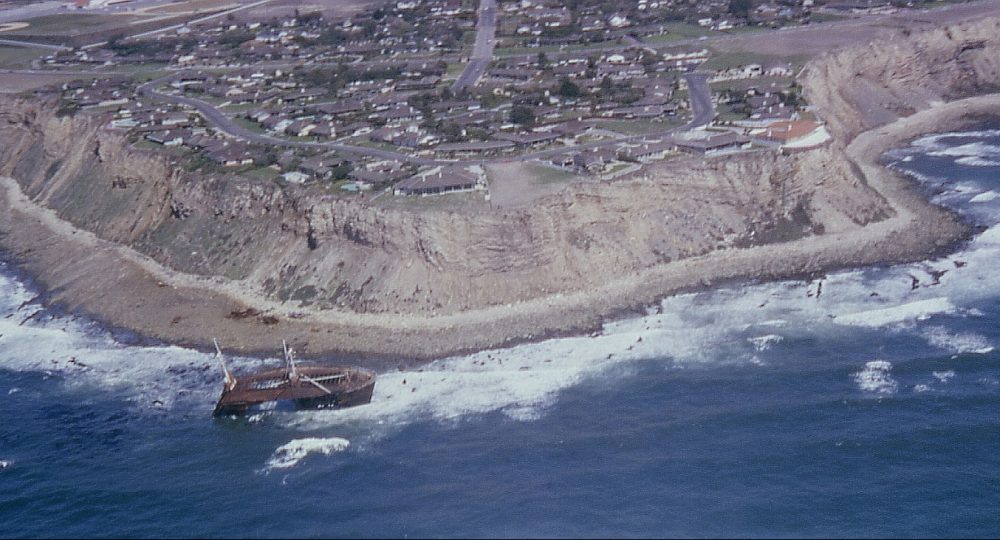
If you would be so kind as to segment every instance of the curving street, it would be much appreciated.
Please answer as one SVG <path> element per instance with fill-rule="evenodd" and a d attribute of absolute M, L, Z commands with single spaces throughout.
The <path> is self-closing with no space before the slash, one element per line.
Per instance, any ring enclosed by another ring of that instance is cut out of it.
<path fill-rule="evenodd" d="M 549 149 L 507 158 L 452 160 L 419 157 L 399 152 L 363 146 L 329 142 L 294 141 L 252 131 L 238 124 L 210 103 L 194 98 L 158 92 L 157 87 L 178 76 L 173 74 L 137 86 L 138 93 L 160 100 L 189 106 L 199 111 L 208 122 L 221 131 L 235 138 L 258 144 L 288 147 L 313 148 L 337 151 L 347 155 L 375 157 L 422 165 L 457 164 L 475 164 L 517 161 L 525 161 L 552 156 L 569 151 L 578 151 L 629 142 L 668 136 L 707 125 L 715 115 L 706 74 L 694 72 L 684 76 L 687 82 L 693 115 L 692 120 L 683 126 L 673 128 L 665 131 Z"/>
<path fill-rule="evenodd" d="M 422 158 L 388 150 L 346 144 L 299 141 L 294 141 L 254 132 L 239 125 L 211 104 L 199 99 L 162 93 L 155 88 L 177 76 L 173 74 L 142 84 L 136 88 L 139 93 L 167 102 L 187 105 L 199 111 L 208 122 L 221 131 L 233 137 L 257 144 L 324 149 L 332 150 L 355 156 L 371 156 L 424 165 L 447 163 L 443 160 Z"/>
<path fill-rule="evenodd" d="M 496 0 L 481 0 L 479 5 L 474 48 L 467 65 L 451 87 L 452 92 L 458 92 L 469 87 L 474 86 L 485 73 L 493 58 L 493 52 L 496 42 L 495 34 L 497 21 Z"/>

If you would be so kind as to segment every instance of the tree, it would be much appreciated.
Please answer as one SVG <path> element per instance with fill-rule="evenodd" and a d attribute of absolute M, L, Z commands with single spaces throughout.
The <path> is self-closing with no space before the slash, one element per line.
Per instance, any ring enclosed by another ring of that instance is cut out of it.
<path fill-rule="evenodd" d="M 336 166 L 332 170 L 332 176 L 334 180 L 343 180 L 348 178 L 350 173 L 352 172 L 352 168 L 350 164 L 345 162 Z"/>
<path fill-rule="evenodd" d="M 730 0 L 728 10 L 732 15 L 746 19 L 749 19 L 750 12 L 753 8 L 753 0 Z"/>
<path fill-rule="evenodd" d="M 579 86 L 567 77 L 563 77 L 560 82 L 557 88 L 556 93 L 562 97 L 567 98 L 579 98 L 582 92 Z"/>
<path fill-rule="evenodd" d="M 547 66 L 548 62 L 547 55 L 543 52 L 539 52 L 537 58 L 537 65 L 539 69 L 543 69 Z"/>
<path fill-rule="evenodd" d="M 520 125 L 530 125 L 534 123 L 535 119 L 535 115 L 534 111 L 531 107 L 520 105 L 512 107 L 510 115 L 511 121 Z"/>

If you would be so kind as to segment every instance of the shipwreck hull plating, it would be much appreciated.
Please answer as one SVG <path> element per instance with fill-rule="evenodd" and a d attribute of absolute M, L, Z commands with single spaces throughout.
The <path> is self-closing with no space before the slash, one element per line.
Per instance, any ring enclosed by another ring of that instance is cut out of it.
<path fill-rule="evenodd" d="M 315 366 L 301 366 L 293 374 L 284 369 L 268 370 L 235 379 L 233 384 L 225 386 L 214 412 L 214 416 L 244 414 L 250 408 L 267 402 L 284 401 L 293 401 L 297 408 L 345 408 L 369 403 L 374 389 L 375 375 L 369 371 L 351 368 Z"/>

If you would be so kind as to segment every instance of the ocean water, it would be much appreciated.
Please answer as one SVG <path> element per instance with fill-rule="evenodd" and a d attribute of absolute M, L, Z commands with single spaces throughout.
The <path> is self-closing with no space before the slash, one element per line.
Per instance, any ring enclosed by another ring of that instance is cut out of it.
<path fill-rule="evenodd" d="M 41 309 L 30 282 L 0 266 L 0 536 L 394 536 L 1000 536 L 1000 297 L 1000 130 L 930 135 L 885 156 L 892 166 L 909 173 L 935 198 L 982 227 L 982 232 L 948 256 L 912 264 L 834 272 L 821 279 L 735 286 L 669 298 L 640 317 L 610 322 L 596 335 L 564 338 L 437 361 L 419 369 L 381 373 L 371 405 L 340 411 L 268 410 L 241 420 L 210 417 L 222 378 L 210 355 L 180 348 L 145 344 L 80 318 Z M 234 357 L 233 368 L 248 370 L 263 361 Z"/>

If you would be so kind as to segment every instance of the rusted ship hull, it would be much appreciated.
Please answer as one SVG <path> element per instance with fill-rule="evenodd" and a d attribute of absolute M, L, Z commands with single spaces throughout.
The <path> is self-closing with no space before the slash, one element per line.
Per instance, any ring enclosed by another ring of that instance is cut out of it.
<path fill-rule="evenodd" d="M 307 398 L 295 400 L 296 408 L 305 409 L 342 408 L 351 407 L 370 403 L 374 388 L 374 379 L 371 383 L 355 390 L 350 391 L 338 394 L 315 398 Z"/>
<path fill-rule="evenodd" d="M 371 401 L 375 380 L 374 373 L 364 370 L 350 368 L 315 366 L 301 366 L 290 372 L 284 369 L 269 370 L 243 377 L 235 378 L 225 386 L 214 412 L 215 416 L 244 414 L 252 407 L 270 402 L 290 401 L 298 408 L 304 409 L 317 408 L 343 408 L 366 404 Z"/>

